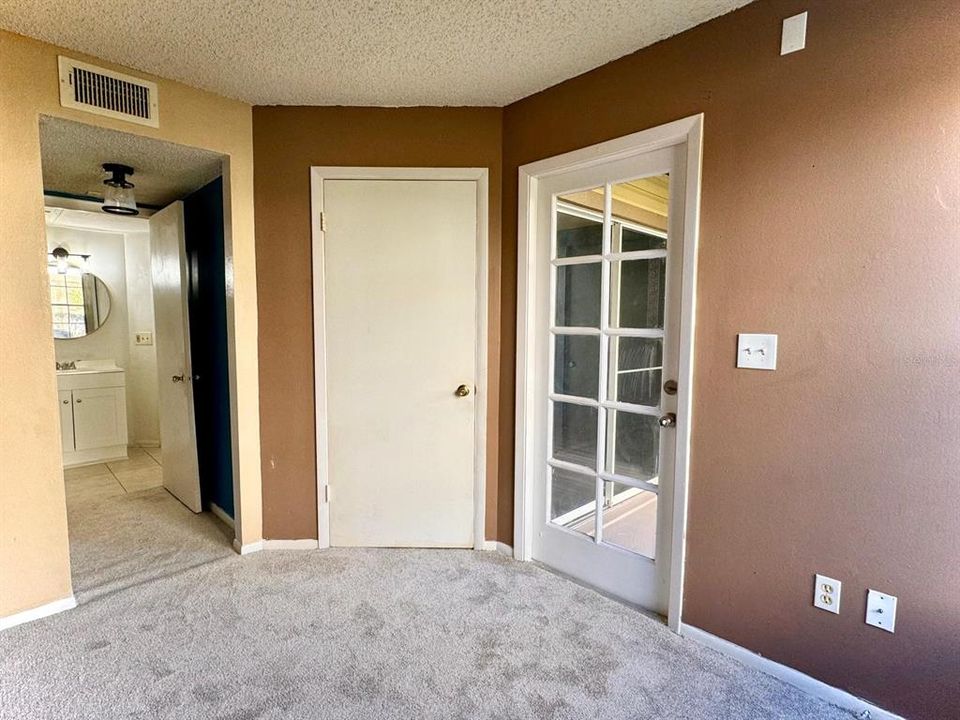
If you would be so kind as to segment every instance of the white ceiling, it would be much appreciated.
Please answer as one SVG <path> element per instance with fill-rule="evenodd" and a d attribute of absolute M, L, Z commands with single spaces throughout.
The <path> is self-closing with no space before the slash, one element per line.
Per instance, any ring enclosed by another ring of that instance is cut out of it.
<path fill-rule="evenodd" d="M 133 184 L 137 203 L 162 207 L 199 189 L 221 174 L 221 156 L 214 152 L 51 117 L 40 117 L 41 156 L 44 190 L 86 196 L 102 197 L 104 188 L 102 183 L 106 176 L 101 167 L 103 163 L 111 162 L 129 165 L 136 171 L 129 179 Z"/>
<path fill-rule="evenodd" d="M 254 104 L 410 106 L 419 105 L 504 105 L 746 4 L 749 0 L 414 0 L 370 2 L 357 0 L 169 0 L 165 2 L 118 2 L 114 0 L 0 0 L 0 27 Z"/>
<path fill-rule="evenodd" d="M 46 226 L 51 227 L 59 227 L 115 233 L 149 232 L 149 222 L 146 218 L 114 215 L 95 210 L 85 210 L 56 207 L 57 199 L 52 199 L 45 208 Z"/>

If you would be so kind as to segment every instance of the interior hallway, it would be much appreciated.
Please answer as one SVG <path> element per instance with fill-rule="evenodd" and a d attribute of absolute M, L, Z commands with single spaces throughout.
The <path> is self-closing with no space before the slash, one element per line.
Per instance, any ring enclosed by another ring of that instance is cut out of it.
<path fill-rule="evenodd" d="M 533 565 L 474 551 L 380 550 L 272 551 L 241 558 L 230 549 L 230 533 L 208 514 L 193 515 L 162 488 L 73 505 L 69 511 L 72 566 L 78 609 L 7 630 L 0 637 L 0 717 L 4 720 L 102 718 L 192 718 L 242 720 L 289 718 L 657 718 L 765 720 L 850 719 L 850 715 L 670 632 L 657 621 Z"/>

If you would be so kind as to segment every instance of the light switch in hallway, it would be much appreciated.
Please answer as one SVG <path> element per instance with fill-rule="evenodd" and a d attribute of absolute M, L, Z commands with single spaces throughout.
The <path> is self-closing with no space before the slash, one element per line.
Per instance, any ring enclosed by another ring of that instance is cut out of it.
<path fill-rule="evenodd" d="M 776 334 L 754 334 L 740 333 L 738 339 L 737 368 L 776 370 L 778 337 Z"/>
<path fill-rule="evenodd" d="M 148 346 L 153 344 L 153 336 L 152 332 L 138 332 L 135 336 L 135 345 L 144 345 Z"/>

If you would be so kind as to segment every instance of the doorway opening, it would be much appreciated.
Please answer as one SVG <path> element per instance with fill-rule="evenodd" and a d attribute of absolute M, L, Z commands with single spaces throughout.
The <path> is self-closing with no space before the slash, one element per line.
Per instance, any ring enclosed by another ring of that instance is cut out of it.
<path fill-rule="evenodd" d="M 226 158 L 216 153 L 43 115 L 39 124 L 48 250 L 48 262 L 65 484 L 75 583 L 81 602 L 84 589 L 104 578 L 81 577 L 86 570 L 96 572 L 98 552 L 111 553 L 111 536 L 131 515 L 129 503 L 156 501 L 156 519 L 207 513 L 225 543 L 234 541 L 237 507 L 235 419 L 232 398 L 235 352 L 228 318 L 230 238 L 223 208 L 229 207 L 229 189 L 224 182 Z M 84 551 L 76 550 L 74 529 L 100 527 L 98 536 L 83 531 Z M 117 165 L 122 167 L 123 194 L 117 197 Z M 166 528 L 165 537 L 176 538 L 176 528 Z M 114 510 L 118 525 L 110 527 Z"/>
<path fill-rule="evenodd" d="M 698 116 L 521 167 L 518 317 L 518 379 L 515 556 L 521 560 L 535 560 L 640 607 L 665 616 L 674 631 L 680 628 L 688 476 L 702 118 Z"/>

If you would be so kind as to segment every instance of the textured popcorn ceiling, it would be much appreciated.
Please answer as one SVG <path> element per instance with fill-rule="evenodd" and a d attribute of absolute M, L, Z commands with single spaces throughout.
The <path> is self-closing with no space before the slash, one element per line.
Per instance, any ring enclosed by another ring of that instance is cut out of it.
<path fill-rule="evenodd" d="M 0 0 L 0 27 L 254 104 L 365 105 L 504 105 L 746 4 L 749 0 L 427 0 L 359 1 L 299 0 L 169 0 L 165 2 L 118 2 L 114 0 Z"/>
<path fill-rule="evenodd" d="M 128 179 L 135 184 L 135 196 L 138 204 L 164 206 L 195 191 L 221 174 L 221 156 L 213 152 L 55 118 L 41 117 L 40 130 L 42 169 L 44 189 L 76 195 L 90 195 L 102 197 L 104 188 L 102 181 L 107 177 L 100 166 L 108 161 L 132 166 L 136 173 Z"/>

